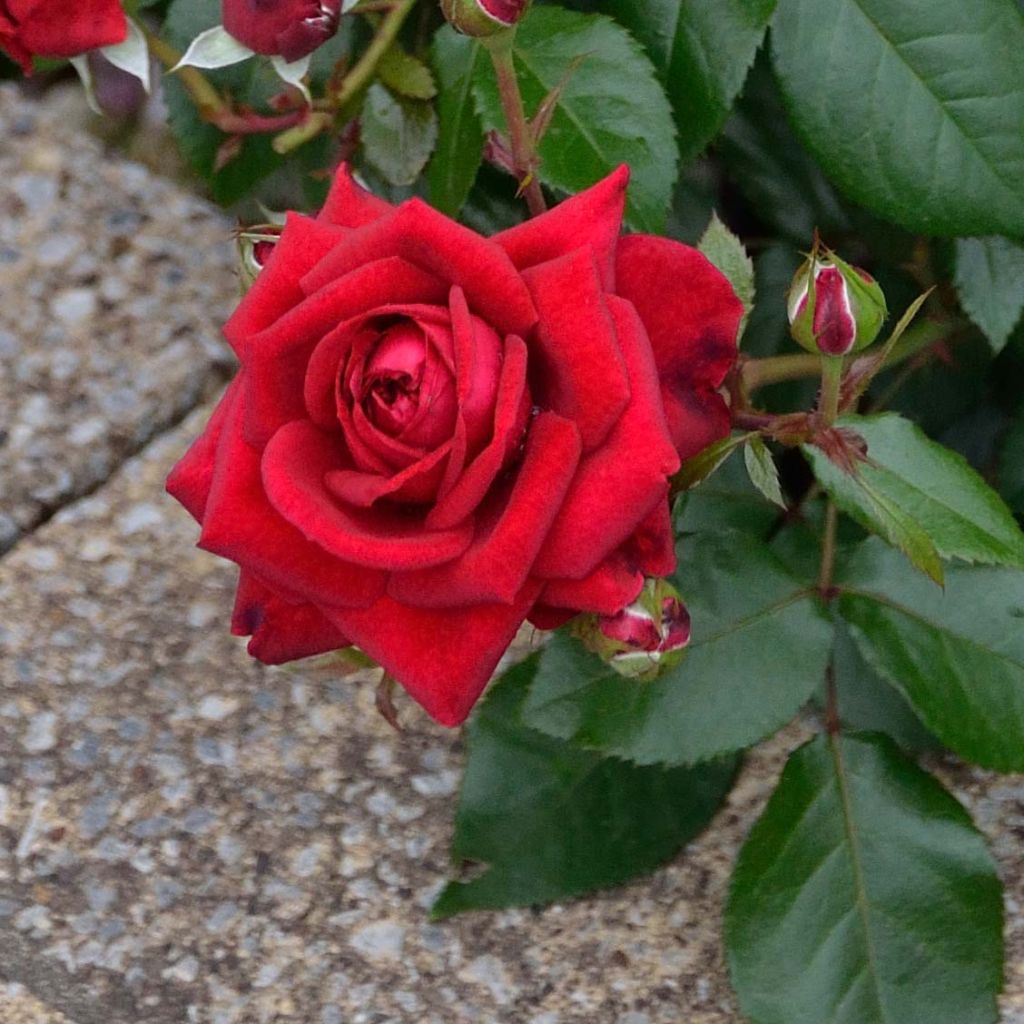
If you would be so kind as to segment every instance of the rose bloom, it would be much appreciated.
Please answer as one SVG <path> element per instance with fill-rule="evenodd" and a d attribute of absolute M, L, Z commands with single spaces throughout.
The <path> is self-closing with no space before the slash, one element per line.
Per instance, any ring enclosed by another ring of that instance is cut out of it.
<path fill-rule="evenodd" d="M 222 0 L 222 22 L 227 32 L 255 52 L 266 55 L 279 55 L 289 62 L 296 61 L 309 54 L 332 37 L 338 29 L 341 0 Z"/>
<path fill-rule="evenodd" d="M 32 73 L 32 56 L 56 58 L 73 57 L 90 50 L 123 42 L 127 34 L 127 23 L 119 0 L 0 0 L 0 48 L 21 65 L 26 74 Z"/>
<path fill-rule="evenodd" d="M 620 233 L 628 171 L 626 167 L 547 213 L 487 240 L 414 198 L 394 208 L 362 190 L 343 167 L 318 218 L 290 214 L 279 243 L 224 331 L 242 365 L 204 433 L 171 474 L 167 488 L 202 523 L 200 546 L 241 566 L 232 630 L 252 637 L 248 651 L 263 662 L 278 663 L 355 644 L 385 667 L 434 718 L 447 725 L 462 722 L 524 619 L 551 629 L 582 611 L 611 616 L 635 600 L 647 576 L 664 576 L 675 569 L 667 480 L 681 462 L 729 431 L 729 412 L 717 389 L 734 360 L 741 305 L 725 278 L 697 251 L 672 240 Z"/>

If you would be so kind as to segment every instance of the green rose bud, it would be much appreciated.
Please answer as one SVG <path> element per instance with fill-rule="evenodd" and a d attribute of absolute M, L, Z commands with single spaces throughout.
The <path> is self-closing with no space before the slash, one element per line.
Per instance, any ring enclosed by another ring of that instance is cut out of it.
<path fill-rule="evenodd" d="M 793 338 L 808 351 L 830 356 L 841 356 L 864 349 L 876 339 L 887 315 L 885 297 L 877 282 L 866 272 L 847 263 L 827 248 L 822 256 L 814 251 L 795 276 L 788 297 L 788 312 Z"/>
<path fill-rule="evenodd" d="M 623 676 L 643 680 L 654 679 L 662 669 L 673 666 L 680 661 L 690 640 L 690 617 L 677 591 L 665 579 L 648 579 L 635 601 L 614 616 L 583 615 L 575 621 L 574 631 L 584 644 Z"/>

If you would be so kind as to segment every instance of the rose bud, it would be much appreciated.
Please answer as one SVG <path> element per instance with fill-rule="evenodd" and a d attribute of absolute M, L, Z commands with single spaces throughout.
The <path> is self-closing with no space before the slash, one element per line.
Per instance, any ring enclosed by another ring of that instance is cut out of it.
<path fill-rule="evenodd" d="M 827 248 L 823 257 L 813 253 L 795 276 L 788 296 L 788 312 L 793 338 L 807 351 L 832 356 L 841 356 L 866 348 L 875 340 L 887 315 L 887 308 L 883 292 L 873 277 L 866 272 L 847 263 Z"/>
<path fill-rule="evenodd" d="M 239 272 L 242 285 L 243 295 L 250 288 L 270 257 L 280 237 L 284 226 L 273 224 L 259 224 L 240 231 L 237 236 L 239 263 Z"/>
<path fill-rule="evenodd" d="M 126 39 L 128 28 L 126 19 L 119 0 L 75 0 L 74 4 L 63 0 L 0 0 L 0 49 L 21 65 L 25 75 L 32 72 L 32 56 L 55 58 L 71 58 L 92 50 L 121 43 Z"/>
<path fill-rule="evenodd" d="M 222 0 L 222 17 L 224 29 L 237 40 L 257 53 L 269 56 L 281 56 L 286 62 L 291 63 L 305 57 L 331 38 L 337 32 L 340 14 L 341 0 Z"/>
<path fill-rule="evenodd" d="M 581 617 L 574 629 L 586 646 L 597 654 L 621 675 L 642 680 L 653 679 L 661 671 L 678 663 L 690 641 L 691 631 L 689 614 L 677 591 L 665 579 L 647 579 L 636 601 L 614 615 Z"/>
<path fill-rule="evenodd" d="M 524 16 L 531 0 L 440 0 L 445 18 L 459 31 L 469 36 L 482 37 L 493 35 L 511 28 Z"/>

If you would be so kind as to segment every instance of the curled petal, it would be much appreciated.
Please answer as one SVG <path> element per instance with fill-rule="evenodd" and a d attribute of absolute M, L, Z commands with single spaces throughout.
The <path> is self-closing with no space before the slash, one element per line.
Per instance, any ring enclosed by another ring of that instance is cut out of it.
<path fill-rule="evenodd" d="M 321 432 L 307 421 L 295 421 L 280 429 L 265 449 L 261 463 L 263 481 L 270 503 L 285 520 L 329 554 L 354 564 L 389 571 L 421 568 L 444 563 L 462 554 L 472 541 L 473 525 L 470 520 L 453 529 L 430 531 L 402 511 L 377 509 L 368 512 L 350 507 L 342 508 L 325 486 L 325 475 L 342 467 L 335 440 Z"/>
<path fill-rule="evenodd" d="M 607 300 L 629 375 L 632 400 L 602 446 L 583 461 L 564 504 L 533 570 L 542 579 L 582 579 L 628 538 L 664 496 L 667 477 L 676 471 L 680 462 L 670 440 L 662 411 L 657 376 L 644 328 L 631 304 L 610 296 Z"/>
<path fill-rule="evenodd" d="M 412 573 L 396 573 L 391 577 L 388 592 L 399 601 L 421 607 L 445 607 L 494 602 L 512 603 L 526 582 L 533 561 L 555 517 L 574 474 L 580 452 L 579 432 L 573 423 L 551 413 L 540 413 L 530 428 L 523 461 L 510 492 L 489 508 L 480 510 L 476 535 L 471 545 L 459 559 L 443 566 Z"/>
<path fill-rule="evenodd" d="M 372 223 L 393 212 L 395 207 L 373 195 L 355 181 L 347 163 L 342 163 L 336 171 L 325 203 L 318 215 L 317 219 L 339 226 L 349 228 L 357 228 Z"/>
<path fill-rule="evenodd" d="M 599 183 L 561 203 L 550 211 L 494 236 L 492 241 L 505 249 L 516 268 L 523 270 L 556 259 L 582 247 L 590 252 L 599 271 L 604 290 L 614 293 L 616 253 L 622 222 L 629 176 L 628 166 L 623 165 Z"/>
<path fill-rule="evenodd" d="M 339 630 L 391 673 L 418 703 L 440 724 L 454 727 L 462 722 L 481 693 L 540 590 L 540 584 L 528 583 L 511 604 L 497 604 L 435 610 L 408 607 L 386 596 L 365 610 L 328 610 L 327 615 Z"/>
<path fill-rule="evenodd" d="M 316 606 L 308 603 L 295 603 L 285 600 L 251 573 L 241 570 L 232 618 L 232 633 L 237 636 L 252 636 L 247 648 L 249 654 L 265 664 L 279 664 L 348 647 L 349 642 Z"/>
<path fill-rule="evenodd" d="M 596 265 L 589 250 L 578 249 L 568 255 L 536 266 L 524 274 L 540 316 L 531 351 L 533 380 L 538 381 L 534 401 L 574 421 L 579 426 L 585 452 L 599 447 L 620 417 L 630 399 L 630 386 L 619 344 L 606 304 Z"/>
<path fill-rule="evenodd" d="M 418 199 L 413 199 L 404 203 L 391 214 L 352 232 L 339 246 L 306 275 L 302 286 L 311 292 L 364 264 L 384 258 L 398 256 L 452 285 L 459 285 L 464 291 L 470 308 L 502 335 L 514 333 L 524 337 L 536 321 L 536 311 L 520 276 L 502 249 L 489 240 L 447 218 Z"/>
<path fill-rule="evenodd" d="M 669 239 L 634 234 L 620 240 L 617 264 L 617 293 L 634 304 L 647 330 L 661 380 L 665 407 L 672 437 L 682 458 L 688 457 L 728 431 L 728 411 L 724 403 L 715 393 L 737 357 L 736 338 L 744 308 L 726 278 L 698 251 Z"/>
<path fill-rule="evenodd" d="M 199 546 L 252 571 L 283 596 L 320 605 L 367 606 L 384 592 L 386 575 L 332 556 L 281 517 L 266 498 L 260 474 L 260 452 L 245 442 L 241 428 L 246 393 L 241 390 L 227 414 L 218 446 L 213 477 L 205 508 Z"/>

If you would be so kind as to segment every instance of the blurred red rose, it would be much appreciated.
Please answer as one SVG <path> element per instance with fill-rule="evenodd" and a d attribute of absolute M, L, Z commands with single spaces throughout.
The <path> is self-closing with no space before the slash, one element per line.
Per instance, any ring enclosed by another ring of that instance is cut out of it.
<path fill-rule="evenodd" d="M 461 723 L 524 619 L 548 629 L 583 611 L 612 616 L 638 597 L 646 576 L 666 576 L 676 565 L 667 496 L 669 477 L 686 458 L 729 431 L 729 412 L 716 390 L 734 360 L 741 306 L 726 280 L 699 252 L 671 240 L 635 235 L 619 239 L 628 169 L 622 168 L 603 182 L 525 224 L 486 239 L 414 199 L 394 208 L 361 190 L 343 168 L 318 219 L 292 214 L 264 270 L 224 330 L 242 367 L 201 437 L 171 474 L 167 487 L 203 525 L 199 546 L 239 563 L 241 574 L 233 624 L 255 657 L 274 664 L 355 643 L 384 666 L 439 722 Z"/>
<path fill-rule="evenodd" d="M 224 27 L 229 34 L 255 52 L 266 55 L 279 55 L 291 63 L 311 53 L 335 34 L 338 28 L 341 0 L 222 0 L 222 19 Z"/>
<path fill-rule="evenodd" d="M 123 42 L 127 34 L 127 22 L 118 0 L 0 0 L 0 48 L 20 64 L 27 75 L 31 73 L 33 56 L 60 58 L 76 56 L 87 51 Z"/>

